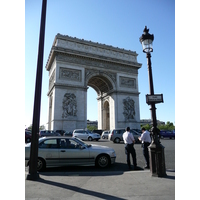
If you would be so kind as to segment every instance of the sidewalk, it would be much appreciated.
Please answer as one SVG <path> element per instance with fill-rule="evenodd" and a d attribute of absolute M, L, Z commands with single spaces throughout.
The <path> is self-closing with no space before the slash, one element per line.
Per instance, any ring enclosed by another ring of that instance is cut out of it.
<path fill-rule="evenodd" d="M 49 199 L 62 200 L 66 199 L 73 200 L 90 200 L 109 199 L 123 200 L 127 199 L 134 200 L 171 200 L 175 199 L 175 172 L 173 171 L 167 170 L 167 176 L 163 178 L 156 177 L 152 177 L 149 170 L 142 171 L 133 171 L 97 172 L 46 172 L 40 173 L 40 179 L 36 181 L 25 180 L 25 199 L 28 200 L 51 200 Z M 26 179 L 27 172 L 25 172 L 25 177 Z"/>

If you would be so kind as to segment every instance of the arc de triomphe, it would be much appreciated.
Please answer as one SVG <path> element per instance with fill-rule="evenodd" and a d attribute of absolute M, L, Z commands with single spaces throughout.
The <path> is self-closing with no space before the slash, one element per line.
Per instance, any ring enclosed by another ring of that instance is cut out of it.
<path fill-rule="evenodd" d="M 48 130 L 54 130 L 61 129 L 69 131 L 79 128 L 87 128 L 87 98 L 87 92 L 88 86 L 92 87 L 97 93 L 98 111 L 94 110 L 94 112 L 98 112 L 98 129 L 103 129 L 124 128 L 129 125 L 132 128 L 140 128 L 139 94 L 138 87 L 138 70 L 141 66 L 141 64 L 137 62 L 137 52 L 118 48 L 107 45 L 75 38 L 59 34 L 56 34 L 47 62 L 46 68 L 49 72 L 49 90 L 47 95 L 49 100 L 48 113 Z"/>

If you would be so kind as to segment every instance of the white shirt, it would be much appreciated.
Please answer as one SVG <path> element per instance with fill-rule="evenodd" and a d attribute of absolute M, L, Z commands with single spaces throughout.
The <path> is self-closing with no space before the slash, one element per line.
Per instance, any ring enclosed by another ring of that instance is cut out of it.
<path fill-rule="evenodd" d="M 143 132 L 141 136 L 141 139 L 142 143 L 147 142 L 151 143 L 151 141 L 150 132 L 146 130 L 146 131 Z"/>
<path fill-rule="evenodd" d="M 134 137 L 132 133 L 126 131 L 126 132 L 123 133 L 123 139 L 125 144 L 130 144 L 134 143 L 135 139 L 134 141 Z"/>

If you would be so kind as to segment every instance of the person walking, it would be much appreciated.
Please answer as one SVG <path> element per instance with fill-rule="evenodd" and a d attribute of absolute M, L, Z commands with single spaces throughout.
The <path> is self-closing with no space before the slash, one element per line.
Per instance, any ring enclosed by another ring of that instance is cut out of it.
<path fill-rule="evenodd" d="M 135 171 L 137 168 L 136 151 L 135 153 L 134 145 L 135 141 L 132 133 L 130 133 L 130 127 L 127 127 L 126 130 L 127 131 L 123 133 L 123 138 L 125 146 L 125 153 L 127 157 L 127 163 L 130 170 L 132 169 L 131 166 L 130 157 L 130 153 L 132 156 L 134 168 Z"/>
<path fill-rule="evenodd" d="M 151 140 L 150 133 L 151 132 L 147 131 L 143 126 L 142 131 L 141 137 L 137 138 L 142 142 L 143 152 L 143 154 L 146 162 L 146 166 L 143 168 L 147 169 L 150 169 L 149 162 L 149 156 L 148 147 L 151 143 Z"/>

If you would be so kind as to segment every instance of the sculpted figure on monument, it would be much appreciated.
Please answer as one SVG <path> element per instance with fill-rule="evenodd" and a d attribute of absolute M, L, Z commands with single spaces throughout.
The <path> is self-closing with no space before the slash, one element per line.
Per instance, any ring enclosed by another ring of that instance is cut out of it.
<path fill-rule="evenodd" d="M 125 117 L 126 120 L 133 119 L 134 119 L 135 113 L 135 104 L 134 100 L 129 97 L 125 98 L 127 99 L 123 99 L 124 108 L 124 112 L 123 113 Z"/>
<path fill-rule="evenodd" d="M 63 111 L 62 118 L 67 118 L 69 116 L 76 116 L 77 111 L 77 107 L 76 96 L 74 94 L 70 93 L 66 93 L 64 96 L 63 101 Z"/>

